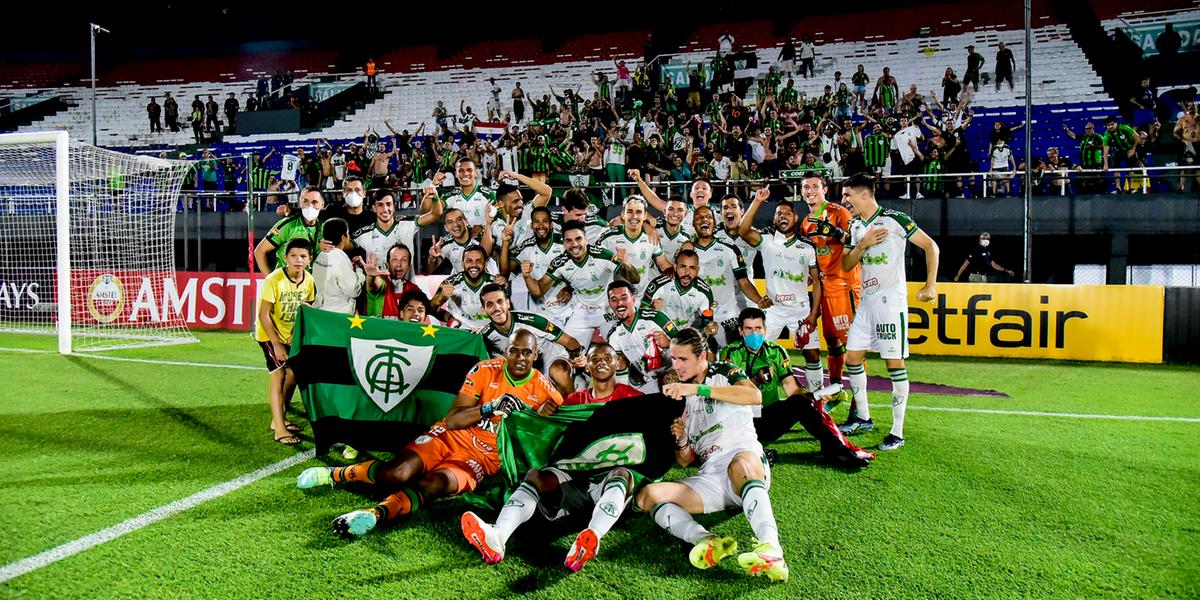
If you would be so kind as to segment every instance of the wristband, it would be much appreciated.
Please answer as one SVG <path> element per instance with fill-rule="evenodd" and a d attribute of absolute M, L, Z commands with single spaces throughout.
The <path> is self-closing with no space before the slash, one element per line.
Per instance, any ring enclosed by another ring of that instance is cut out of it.
<path fill-rule="evenodd" d="M 681 443 L 677 443 L 676 448 L 681 451 L 689 448 L 690 444 L 685 440 Z"/>
<path fill-rule="evenodd" d="M 495 407 L 491 401 L 480 406 L 480 413 L 482 418 L 487 419 L 492 417 L 494 413 Z"/>
<path fill-rule="evenodd" d="M 708 385 L 700 384 L 698 386 L 697 395 L 701 397 L 707 398 L 711 398 L 711 390 Z"/>

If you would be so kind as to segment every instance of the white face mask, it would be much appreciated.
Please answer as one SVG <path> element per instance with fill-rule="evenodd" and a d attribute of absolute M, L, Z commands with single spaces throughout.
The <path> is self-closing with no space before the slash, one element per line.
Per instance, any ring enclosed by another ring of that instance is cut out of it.
<path fill-rule="evenodd" d="M 356 208 L 362 205 L 363 201 L 363 197 L 355 192 L 351 192 L 345 196 L 345 202 L 348 207 Z"/>
<path fill-rule="evenodd" d="M 314 221 L 318 218 L 320 211 L 318 208 L 309 206 L 301 209 L 302 216 L 305 221 Z"/>
<path fill-rule="evenodd" d="M 980 246 L 985 248 L 989 246 L 990 244 L 990 239 L 981 239 L 980 242 Z"/>

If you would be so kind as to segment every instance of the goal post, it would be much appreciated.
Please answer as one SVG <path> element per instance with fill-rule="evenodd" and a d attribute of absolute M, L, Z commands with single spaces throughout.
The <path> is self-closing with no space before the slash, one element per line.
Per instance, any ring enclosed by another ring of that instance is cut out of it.
<path fill-rule="evenodd" d="M 191 163 L 125 154 L 71 141 L 66 131 L 0 134 L 0 332 L 56 335 L 59 353 L 195 342 L 179 311 L 179 294 L 175 281 L 175 221 L 181 184 L 191 170 Z"/>

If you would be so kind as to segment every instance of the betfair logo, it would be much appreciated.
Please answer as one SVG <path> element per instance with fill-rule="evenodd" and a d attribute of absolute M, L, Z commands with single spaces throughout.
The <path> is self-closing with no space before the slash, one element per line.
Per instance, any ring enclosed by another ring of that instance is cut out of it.
<path fill-rule="evenodd" d="M 888 255 L 878 255 L 876 256 L 863 256 L 862 261 L 864 265 L 880 266 L 888 264 Z"/>

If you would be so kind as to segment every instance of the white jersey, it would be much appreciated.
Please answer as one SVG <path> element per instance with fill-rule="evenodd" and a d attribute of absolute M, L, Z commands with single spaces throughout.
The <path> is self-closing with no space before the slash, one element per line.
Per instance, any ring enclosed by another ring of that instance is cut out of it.
<path fill-rule="evenodd" d="M 665 226 L 665 219 L 660 217 L 656 228 L 659 238 L 660 246 L 664 255 L 669 261 L 674 262 L 677 253 L 684 243 L 691 240 L 691 238 L 682 224 L 680 229 L 677 233 L 673 235 L 667 232 Z"/>
<path fill-rule="evenodd" d="M 632 323 L 628 326 L 623 322 L 617 322 L 609 331 L 606 337 L 609 344 L 626 359 L 627 367 L 617 372 L 618 381 L 633 386 L 646 393 L 653 393 L 659 391 L 657 376 L 672 366 L 668 349 L 655 348 L 660 364 L 654 368 L 649 368 L 647 355 L 652 353 L 650 335 L 659 331 L 670 337 L 677 331 L 671 320 L 662 312 L 647 308 L 637 309 Z"/>
<path fill-rule="evenodd" d="M 808 238 L 799 233 L 791 238 L 770 228 L 761 234 L 761 240 L 758 248 L 762 254 L 768 295 L 775 306 L 802 309 L 807 309 L 810 305 L 808 292 L 810 285 L 810 269 L 817 269 L 817 254 L 815 246 Z"/>
<path fill-rule="evenodd" d="M 635 238 L 629 238 L 623 227 L 608 230 L 600 239 L 597 245 L 615 253 L 620 248 L 626 249 L 627 260 L 639 273 L 640 281 L 634 285 L 635 296 L 641 296 L 650 281 L 657 273 L 656 258 L 663 255 L 662 249 L 644 230 Z"/>
<path fill-rule="evenodd" d="M 465 243 L 461 243 L 456 240 L 450 235 L 446 234 L 441 241 L 441 257 L 450 263 L 450 273 L 460 273 L 463 269 L 462 259 L 467 249 L 471 247 L 482 247 L 479 236 L 469 239 Z M 485 266 L 486 269 L 494 273 L 499 272 L 499 267 L 493 258 L 489 257 Z"/>
<path fill-rule="evenodd" d="M 494 200 L 494 195 L 492 191 L 486 189 L 477 182 L 474 189 L 464 193 L 461 188 L 457 188 L 444 198 L 445 210 L 456 208 L 463 212 L 470 226 L 482 226 L 486 225 L 487 210 L 491 207 Z"/>
<path fill-rule="evenodd" d="M 519 245 L 534 235 L 531 226 L 531 213 L 534 207 L 531 203 L 526 203 L 513 226 L 513 238 L 510 244 L 510 248 Z M 495 216 L 492 225 L 492 234 L 494 246 L 498 251 L 502 244 L 503 231 L 507 224 L 507 218 L 496 209 L 492 209 Z"/>
<path fill-rule="evenodd" d="M 493 280 L 494 273 L 485 272 L 477 284 L 473 286 L 467 279 L 465 273 L 460 271 L 446 278 L 443 283 L 448 283 L 454 286 L 454 292 L 443 306 L 448 312 L 461 322 L 460 327 L 466 329 L 477 329 L 490 323 L 488 316 L 483 309 L 479 293 L 485 285 Z"/>
<path fill-rule="evenodd" d="M 735 246 L 714 238 L 707 247 L 702 246 L 696 241 L 694 248 L 699 257 L 700 271 L 700 278 L 711 290 L 714 302 L 714 317 L 718 322 L 737 317 L 742 307 L 737 299 L 744 296 L 739 287 L 739 280 L 747 277 L 746 264 L 740 252 Z"/>
<path fill-rule="evenodd" d="M 759 253 L 759 249 L 755 247 L 735 232 L 731 232 L 727 231 L 722 224 L 718 224 L 714 235 L 717 239 L 735 246 L 741 253 L 747 269 L 747 276 L 753 280 L 754 274 L 754 262 Z M 748 301 L 743 295 L 739 299 L 739 304 L 740 308 L 745 308 L 749 306 Z M 752 231 L 758 232 L 761 236 L 762 231 L 757 228 L 752 227 Z"/>
<path fill-rule="evenodd" d="M 689 442 L 696 456 L 701 463 L 727 449 L 757 445 L 757 436 L 754 424 L 754 406 L 734 404 L 700 396 L 687 396 L 684 420 Z M 703 384 L 710 386 L 731 386 L 748 379 L 743 370 L 733 364 L 725 362 L 714 362 L 709 365 Z"/>
<path fill-rule="evenodd" d="M 559 235 L 552 233 L 548 244 L 544 247 L 538 244 L 533 237 L 516 247 L 510 247 L 510 268 L 512 272 L 510 278 L 513 297 L 521 293 L 528 293 L 528 288 L 525 282 L 520 265 L 523 261 L 533 263 L 532 279 L 539 280 L 545 275 L 552 260 L 556 257 L 565 254 Z M 544 294 L 541 299 L 532 302 L 539 312 L 543 312 L 550 319 L 564 322 L 570 313 L 569 303 L 559 302 L 557 295 L 566 285 L 556 284 Z"/>
<path fill-rule="evenodd" d="M 415 243 L 419 228 L 415 220 L 395 220 L 389 230 L 382 230 L 377 222 L 352 232 L 353 242 L 358 246 L 375 255 L 381 268 L 386 268 L 387 254 L 388 250 L 397 243 L 403 243 L 412 253 L 415 249 Z"/>
<path fill-rule="evenodd" d="M 519 330 L 530 331 L 538 340 L 539 353 L 546 354 L 546 344 L 558 344 L 564 332 L 561 326 L 557 325 L 540 315 L 532 313 L 519 311 L 510 311 L 510 326 L 507 331 L 503 331 L 494 323 L 489 321 L 482 334 L 488 349 L 495 355 L 503 355 L 509 348 L 512 334 Z"/>
<path fill-rule="evenodd" d="M 569 285 L 574 290 L 570 304 L 572 310 L 602 315 L 607 309 L 607 285 L 614 280 L 614 275 L 621 266 L 616 262 L 613 252 L 604 248 L 589 246 L 583 262 L 575 262 L 566 251 L 552 259 L 546 273 L 553 282 Z"/>
<path fill-rule="evenodd" d="M 888 234 L 882 241 L 866 249 L 862 255 L 862 282 L 861 307 L 873 308 L 888 307 L 902 307 L 907 310 L 907 286 L 904 262 L 907 240 L 920 229 L 906 214 L 881 207 L 867 220 L 856 217 L 850 224 L 851 241 L 845 248 L 852 249 L 872 228 L 881 227 L 887 230 Z"/>
<path fill-rule="evenodd" d="M 587 218 L 583 221 L 585 238 L 587 239 L 590 245 L 595 245 L 610 229 L 606 220 L 598 216 L 598 211 L 593 215 L 594 205 L 589 205 L 589 210 Z M 565 220 L 563 213 L 555 213 L 554 228 L 556 233 L 561 234 L 561 229 Z"/>
<path fill-rule="evenodd" d="M 662 300 L 661 312 L 667 315 L 678 330 L 696 324 L 704 310 L 713 308 L 714 300 L 713 292 L 703 280 L 696 278 L 689 287 L 681 287 L 675 278 L 669 275 L 661 275 L 652 280 L 645 291 L 642 303 L 643 307 L 652 308 L 655 300 Z"/>

